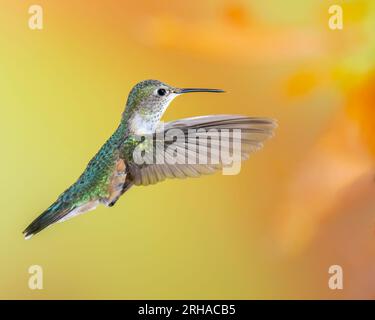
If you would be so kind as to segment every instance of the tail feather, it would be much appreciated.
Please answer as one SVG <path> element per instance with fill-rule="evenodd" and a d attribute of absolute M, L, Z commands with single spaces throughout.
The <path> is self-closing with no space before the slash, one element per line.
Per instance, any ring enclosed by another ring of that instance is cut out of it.
<path fill-rule="evenodd" d="M 31 223 L 23 232 L 25 239 L 29 239 L 34 235 L 38 233 L 47 227 L 57 222 L 67 215 L 72 209 L 72 208 L 65 203 L 57 201 L 52 205 Z"/>

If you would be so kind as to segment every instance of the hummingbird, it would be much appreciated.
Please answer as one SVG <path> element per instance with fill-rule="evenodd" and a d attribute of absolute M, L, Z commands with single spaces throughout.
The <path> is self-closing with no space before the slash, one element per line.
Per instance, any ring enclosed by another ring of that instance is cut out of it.
<path fill-rule="evenodd" d="M 157 131 L 158 126 L 164 113 L 173 99 L 183 94 L 200 92 L 221 93 L 225 91 L 218 89 L 196 88 L 179 88 L 171 86 L 157 80 L 145 80 L 135 85 L 130 92 L 118 127 L 96 154 L 89 162 L 85 170 L 76 181 L 58 197 L 56 201 L 34 220 L 23 232 L 26 240 L 46 228 L 58 222 L 62 222 L 76 216 L 95 209 L 100 204 L 110 207 L 114 205 L 121 196 L 133 186 L 144 186 L 151 185 L 169 178 L 178 178 L 195 177 L 216 172 L 224 166 L 223 162 L 213 163 L 192 163 L 188 162 L 168 163 L 140 163 L 134 159 L 134 152 L 145 140 L 139 137 L 148 136 L 154 140 L 158 140 Z M 177 129 L 184 133 L 188 133 L 192 130 L 198 130 L 201 136 L 213 129 L 220 130 L 241 130 L 241 137 L 231 140 L 237 140 L 241 149 L 241 160 L 247 159 L 251 153 L 261 148 L 265 140 L 273 136 L 273 132 L 276 127 L 276 121 L 268 118 L 252 117 L 237 115 L 210 115 L 182 119 L 166 123 L 163 129 L 165 134 L 171 129 Z M 195 156 L 197 152 L 191 146 L 195 147 L 199 144 L 196 139 L 186 138 L 180 147 L 187 150 Z M 155 152 L 168 152 L 168 147 L 171 143 L 163 141 L 162 148 L 157 149 L 154 144 L 145 144 Z M 212 140 L 206 147 L 208 151 L 218 148 L 219 144 Z"/>

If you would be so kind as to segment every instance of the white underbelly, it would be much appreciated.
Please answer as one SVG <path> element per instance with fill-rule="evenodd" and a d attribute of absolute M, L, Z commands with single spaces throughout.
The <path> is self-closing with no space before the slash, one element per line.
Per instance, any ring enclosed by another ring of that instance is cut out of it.
<path fill-rule="evenodd" d="M 56 222 L 63 222 L 81 214 L 88 212 L 95 209 L 100 203 L 99 200 L 95 200 L 97 201 L 92 201 L 73 210 L 62 218 Z"/>

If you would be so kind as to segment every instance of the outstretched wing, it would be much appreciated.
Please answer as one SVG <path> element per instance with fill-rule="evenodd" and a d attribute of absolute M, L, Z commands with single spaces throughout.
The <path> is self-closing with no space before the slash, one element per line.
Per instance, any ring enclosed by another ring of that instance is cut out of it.
<path fill-rule="evenodd" d="M 239 161 L 247 159 L 251 153 L 258 150 L 262 147 L 265 140 L 272 136 L 277 123 L 272 119 L 230 115 L 213 115 L 199 117 L 187 118 L 167 123 L 162 132 L 155 133 L 151 138 L 152 143 L 148 150 L 148 156 L 145 155 L 143 164 L 133 160 L 128 163 L 128 171 L 129 177 L 135 185 L 145 185 L 154 184 L 167 178 L 176 178 L 197 177 L 207 174 L 211 174 L 229 165 L 228 160 L 233 159 L 233 155 L 239 155 Z M 229 155 L 226 160 L 223 154 Z"/>

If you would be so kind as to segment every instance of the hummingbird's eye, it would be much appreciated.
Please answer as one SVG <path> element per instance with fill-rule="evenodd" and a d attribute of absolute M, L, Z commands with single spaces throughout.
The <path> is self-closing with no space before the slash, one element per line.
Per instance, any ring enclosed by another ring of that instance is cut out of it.
<path fill-rule="evenodd" d="M 157 90 L 158 95 L 160 96 L 164 96 L 167 92 L 164 88 L 161 88 Z"/>

